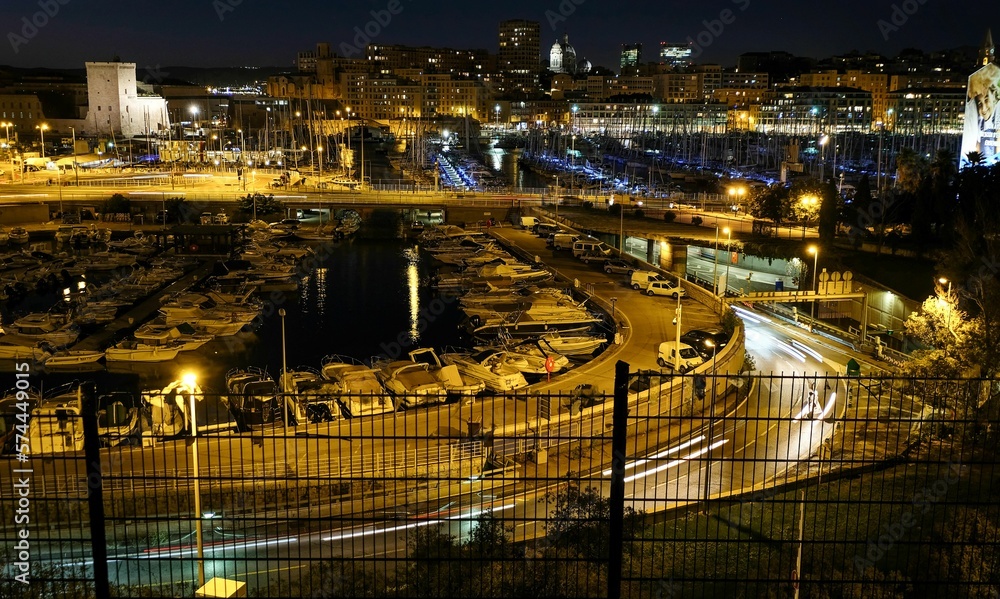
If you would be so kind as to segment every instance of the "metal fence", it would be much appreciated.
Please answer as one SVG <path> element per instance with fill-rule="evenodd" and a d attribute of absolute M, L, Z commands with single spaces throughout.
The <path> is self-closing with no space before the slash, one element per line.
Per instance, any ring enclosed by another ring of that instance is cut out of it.
<path fill-rule="evenodd" d="M 156 438 L 122 431 L 110 437 L 106 413 L 96 414 L 102 391 L 86 385 L 80 412 L 36 413 L 22 430 L 17 417 L 7 418 L 0 495 L 3 564 L 0 597 L 192 597 L 201 580 L 224 579 L 247 585 L 250 596 L 271 597 L 948 597 L 996 597 L 1000 586 L 1000 504 L 997 500 L 997 388 L 991 381 L 743 374 L 709 382 L 701 375 L 673 378 L 669 372 L 631 372 L 620 362 L 613 388 L 586 385 L 559 395 L 519 394 L 462 400 L 373 416 L 285 427 L 279 422 L 253 426 L 247 431 Z M 48 446 L 79 449 L 68 453 L 35 453 Z"/>

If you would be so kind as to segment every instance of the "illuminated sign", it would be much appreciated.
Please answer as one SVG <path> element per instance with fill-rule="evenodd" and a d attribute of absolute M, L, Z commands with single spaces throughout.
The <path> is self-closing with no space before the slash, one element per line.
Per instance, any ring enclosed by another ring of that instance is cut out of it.
<path fill-rule="evenodd" d="M 990 63 L 971 75 L 969 79 L 960 163 L 966 166 L 969 162 L 968 157 L 970 153 L 977 152 L 982 155 L 983 164 L 990 165 L 1000 160 L 1000 132 L 1000 109 L 1000 66 Z"/>

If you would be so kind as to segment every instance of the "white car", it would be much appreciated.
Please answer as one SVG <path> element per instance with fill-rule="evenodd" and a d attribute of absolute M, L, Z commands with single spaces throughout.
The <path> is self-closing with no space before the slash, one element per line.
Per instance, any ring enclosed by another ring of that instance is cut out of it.
<path fill-rule="evenodd" d="M 650 296 L 660 295 L 663 296 L 669 296 L 675 299 L 686 296 L 685 290 L 681 287 L 669 281 L 653 281 L 648 284 L 645 290 L 645 293 Z"/>
<path fill-rule="evenodd" d="M 677 343 L 672 341 L 661 342 L 658 348 L 657 357 L 657 362 L 661 368 L 669 367 L 678 372 L 683 374 L 701 365 L 704 361 L 694 348 L 689 345 L 684 343 L 680 343 L 680 355 L 679 366 L 675 366 L 679 363 L 675 358 L 677 351 Z"/>

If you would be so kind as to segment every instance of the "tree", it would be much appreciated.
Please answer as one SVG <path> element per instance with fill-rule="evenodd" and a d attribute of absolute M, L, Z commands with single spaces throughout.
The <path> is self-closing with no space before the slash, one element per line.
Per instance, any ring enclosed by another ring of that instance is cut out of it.
<path fill-rule="evenodd" d="M 238 210 L 243 213 L 252 216 L 255 212 L 258 217 L 284 213 L 285 207 L 281 201 L 275 199 L 273 195 L 264 196 L 263 194 L 257 193 L 255 194 L 250 194 L 238 201 Z"/>
<path fill-rule="evenodd" d="M 780 224 L 790 215 L 790 196 L 789 189 L 783 185 L 775 184 L 757 191 L 749 198 L 749 209 L 752 216 L 769 220 L 776 224 Z"/>
<path fill-rule="evenodd" d="M 897 156 L 897 162 L 896 185 L 901 191 L 911 193 L 916 193 L 921 181 L 928 169 L 928 165 L 926 159 L 916 153 L 913 149 L 907 148 L 902 148 Z"/>
<path fill-rule="evenodd" d="M 548 499 L 555 502 L 554 517 L 546 523 L 547 537 L 553 546 L 559 548 L 574 552 L 581 557 L 590 561 L 599 562 L 606 560 L 609 554 L 610 501 L 602 496 L 597 488 L 589 487 L 582 491 L 574 485 L 570 485 L 556 496 L 549 495 Z M 641 515 L 630 507 L 626 509 L 624 527 L 624 539 L 635 538 L 641 529 Z M 626 551 L 631 549 L 632 543 L 625 543 Z"/>
<path fill-rule="evenodd" d="M 102 213 L 107 214 L 115 214 L 130 213 L 131 207 L 130 199 L 121 194 L 117 193 L 112 195 L 109 199 L 105 201 L 102 209 Z"/>
<path fill-rule="evenodd" d="M 824 242 L 832 242 L 836 236 L 838 217 L 841 211 L 841 198 L 836 188 L 833 183 L 828 183 L 823 186 L 822 194 L 820 198 L 818 233 L 820 240 Z"/>

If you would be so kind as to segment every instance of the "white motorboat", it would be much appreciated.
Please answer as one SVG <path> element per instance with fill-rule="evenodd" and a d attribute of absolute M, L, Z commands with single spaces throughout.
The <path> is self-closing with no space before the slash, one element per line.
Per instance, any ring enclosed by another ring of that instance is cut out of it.
<path fill-rule="evenodd" d="M 176 345 L 153 346 L 140 343 L 135 340 L 127 340 L 105 350 L 105 358 L 107 362 L 162 362 L 174 360 L 182 349 Z"/>
<path fill-rule="evenodd" d="M 33 455 L 40 455 L 80 451 L 83 447 L 84 438 L 81 411 L 82 399 L 79 384 L 72 384 L 54 391 L 49 398 L 43 397 L 42 401 L 31 413 L 28 431 L 28 452 Z"/>
<path fill-rule="evenodd" d="M 233 369 L 226 374 L 226 384 L 228 392 L 226 403 L 236 421 L 238 430 L 245 432 L 251 430 L 251 427 L 272 423 L 280 417 L 282 411 L 279 407 L 279 392 L 277 384 L 272 377 L 263 370 L 255 367 L 250 367 L 243 369 Z"/>
<path fill-rule="evenodd" d="M 54 235 L 54 238 L 57 244 L 65 244 L 70 242 L 78 229 L 82 229 L 84 232 L 88 229 L 81 225 L 76 225 L 72 226 L 59 226 Z"/>
<path fill-rule="evenodd" d="M 337 355 L 323 357 L 322 364 L 322 374 L 323 378 L 334 383 L 336 393 L 344 407 L 351 417 L 357 417 L 394 411 L 394 403 L 379 381 L 375 371 L 355 359 Z"/>
<path fill-rule="evenodd" d="M 140 431 L 140 413 L 139 406 L 132 394 L 128 392 L 116 391 L 98 398 L 98 433 L 105 445 L 112 446 L 129 443 L 130 439 L 138 435 Z"/>
<path fill-rule="evenodd" d="M 536 282 L 551 279 L 552 275 L 550 272 L 527 265 L 519 264 L 510 264 L 503 263 L 499 264 L 488 264 L 480 267 L 476 272 L 477 276 L 484 279 L 507 279 L 512 281 L 525 282 Z"/>
<path fill-rule="evenodd" d="M 554 332 L 583 332 L 602 321 L 581 308 L 566 306 L 556 310 L 549 305 L 539 313 L 532 307 L 522 312 L 501 313 L 494 315 L 474 315 L 469 318 L 467 328 L 469 332 L 478 337 L 491 337 L 503 334 L 518 337 L 534 336 Z"/>
<path fill-rule="evenodd" d="M 429 370 L 429 365 L 425 363 L 416 363 L 412 361 L 401 360 L 399 361 L 383 361 L 376 364 L 378 379 L 391 394 L 407 408 L 422 405 L 440 403 L 445 401 L 447 397 L 447 391 L 445 387 Z"/>
<path fill-rule="evenodd" d="M 17 335 L 2 335 L 0 338 L 0 359 L 9 360 L 32 360 L 39 363 L 43 362 L 51 354 L 37 340 L 21 337 Z"/>
<path fill-rule="evenodd" d="M 586 357 L 591 355 L 608 342 L 604 336 L 596 335 L 568 335 L 560 333 L 548 333 L 539 337 L 539 344 L 544 349 L 550 349 L 557 353 L 568 356 L 579 356 Z"/>
<path fill-rule="evenodd" d="M 339 392 L 336 383 L 319 378 L 306 380 L 291 380 L 289 391 L 284 395 L 289 402 L 290 413 L 296 422 L 307 422 L 313 424 L 336 421 L 343 418 L 341 407 L 338 402 Z"/>
<path fill-rule="evenodd" d="M 200 387 L 190 388 L 182 380 L 172 382 L 162 389 L 150 390 L 144 390 L 141 395 L 142 410 L 142 435 L 157 437 L 172 437 L 182 434 L 187 428 L 187 403 L 192 393 L 199 396 L 203 394 Z"/>
<path fill-rule="evenodd" d="M 160 324 L 154 321 L 140 326 L 133 335 L 137 342 L 148 346 L 161 347 L 174 347 L 181 351 L 189 351 L 197 349 L 214 339 L 213 335 L 198 333 L 194 327 L 187 323 L 172 325 Z"/>
<path fill-rule="evenodd" d="M 63 314 L 41 313 L 32 313 L 16 320 L 7 328 L 7 332 L 33 339 L 39 342 L 44 342 L 54 347 L 61 347 L 75 343 L 79 336 L 79 328 L 70 323 L 68 315 Z"/>
<path fill-rule="evenodd" d="M 421 348 L 408 353 L 413 362 L 428 364 L 430 373 L 444 386 L 449 395 L 461 397 L 475 396 L 485 390 L 486 384 L 480 380 L 462 375 L 457 366 L 443 363 L 432 348 Z"/>
<path fill-rule="evenodd" d="M 27 230 L 22 227 L 12 227 L 8 233 L 9 243 L 17 245 L 24 245 L 28 243 L 30 239 L 30 236 Z"/>
<path fill-rule="evenodd" d="M 514 364 L 512 359 L 503 352 L 492 349 L 475 352 L 455 352 L 442 354 L 441 359 L 446 364 L 455 365 L 463 376 L 484 382 L 487 388 L 495 392 L 504 392 L 516 390 L 528 386 L 527 382 L 519 368 L 520 364 Z"/>
<path fill-rule="evenodd" d="M 504 348 L 499 351 L 505 355 L 505 361 L 515 366 L 525 375 L 539 375 L 556 374 L 569 367 L 570 363 L 569 359 L 565 356 L 552 351 L 546 352 L 535 342 L 527 342 L 511 348 Z M 478 351 L 484 351 L 497 348 L 478 346 L 474 348 Z"/>
<path fill-rule="evenodd" d="M 53 353 L 42 362 L 46 370 L 61 369 L 73 369 L 98 364 L 100 360 L 104 358 L 104 352 L 100 351 L 80 350 L 61 350 Z"/>

